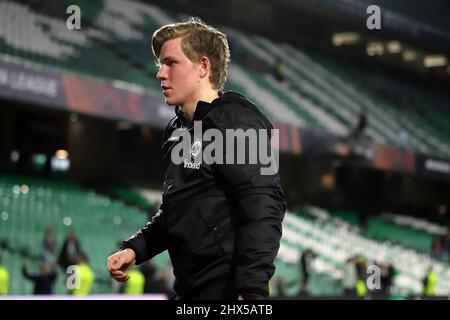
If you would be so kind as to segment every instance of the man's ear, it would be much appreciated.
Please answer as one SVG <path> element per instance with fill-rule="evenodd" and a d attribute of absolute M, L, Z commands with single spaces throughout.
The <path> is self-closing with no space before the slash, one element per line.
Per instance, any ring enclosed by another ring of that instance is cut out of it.
<path fill-rule="evenodd" d="M 200 59 L 199 63 L 201 68 L 200 71 L 200 77 L 203 78 L 209 75 L 210 73 L 211 68 L 211 64 L 209 58 L 205 56 L 202 56 Z"/>

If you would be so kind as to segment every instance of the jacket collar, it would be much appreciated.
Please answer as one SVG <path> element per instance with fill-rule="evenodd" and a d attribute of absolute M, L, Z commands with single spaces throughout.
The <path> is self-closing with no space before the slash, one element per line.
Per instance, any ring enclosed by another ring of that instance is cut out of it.
<path fill-rule="evenodd" d="M 219 91 L 218 94 L 218 98 L 217 98 L 210 103 L 202 101 L 199 101 L 196 108 L 195 113 L 194 111 L 193 121 L 198 121 L 203 119 L 209 111 L 210 111 L 216 106 L 222 102 L 222 97 L 223 93 Z"/>
<path fill-rule="evenodd" d="M 222 102 L 222 98 L 223 94 L 220 90 L 218 93 L 219 97 L 214 100 L 210 103 L 202 101 L 198 102 L 194 113 L 193 120 L 194 121 L 198 121 L 203 119 L 209 111 L 210 111 L 216 106 Z M 179 106 L 175 106 L 175 113 L 178 118 L 182 121 L 185 126 L 187 126 L 187 119 L 186 119 L 184 114 Z"/>

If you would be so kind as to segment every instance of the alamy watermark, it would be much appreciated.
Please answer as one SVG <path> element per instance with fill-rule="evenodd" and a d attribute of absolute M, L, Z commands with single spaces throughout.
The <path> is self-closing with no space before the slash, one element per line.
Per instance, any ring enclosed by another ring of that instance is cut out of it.
<path fill-rule="evenodd" d="M 67 277 L 66 278 L 66 285 L 67 289 L 71 290 L 80 289 L 80 267 L 77 265 L 71 265 L 67 267 L 66 272 Z"/>
<path fill-rule="evenodd" d="M 379 266 L 375 265 L 369 265 L 367 268 L 367 272 L 368 276 L 366 281 L 366 285 L 369 290 L 380 290 L 381 288 L 381 270 Z"/>
<path fill-rule="evenodd" d="M 369 30 L 372 30 L 377 29 L 377 30 L 381 29 L 381 10 L 379 6 L 377 5 L 371 5 L 367 7 L 366 13 L 371 15 L 367 18 L 366 23 L 366 25 Z"/>
<path fill-rule="evenodd" d="M 69 30 L 80 30 L 81 28 L 81 10 L 79 6 L 77 5 L 71 5 L 67 7 L 66 12 L 66 13 L 71 15 L 66 19 L 66 25 Z"/>
<path fill-rule="evenodd" d="M 176 165 L 184 164 L 184 168 L 191 169 L 199 169 L 202 164 L 212 165 L 213 164 L 219 164 L 256 165 L 260 166 L 260 171 L 261 175 L 272 175 L 278 172 L 279 154 L 279 129 L 256 129 L 250 128 L 246 130 L 240 129 L 229 129 L 221 130 L 214 128 L 207 129 L 203 133 L 201 121 L 195 121 L 193 129 L 194 136 L 192 137 L 190 131 L 186 129 L 176 129 L 172 134 L 168 141 L 179 141 L 171 150 L 171 161 Z"/>

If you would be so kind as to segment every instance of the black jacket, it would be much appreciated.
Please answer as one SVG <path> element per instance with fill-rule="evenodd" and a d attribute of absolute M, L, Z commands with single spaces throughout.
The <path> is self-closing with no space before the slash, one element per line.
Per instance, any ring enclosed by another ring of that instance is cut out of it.
<path fill-rule="evenodd" d="M 47 275 L 37 274 L 29 274 L 26 267 L 24 265 L 22 268 L 22 273 L 24 277 L 34 282 L 34 289 L 33 293 L 36 295 L 43 294 L 43 295 L 52 294 L 53 290 L 53 286 L 56 279 L 57 275 L 55 271 L 50 271 Z"/>
<path fill-rule="evenodd" d="M 131 248 L 136 252 L 137 265 L 167 249 L 171 258 L 176 279 L 175 290 L 178 296 L 184 299 L 235 299 L 239 293 L 246 298 L 268 298 L 268 282 L 274 272 L 274 260 L 278 252 L 282 230 L 281 225 L 286 206 L 278 175 L 261 175 L 260 170 L 263 166 L 258 159 L 257 164 L 248 164 L 248 145 L 246 145 L 246 164 L 202 164 L 197 168 L 187 167 L 183 164 L 175 165 L 171 160 L 171 150 L 184 139 L 176 139 L 175 130 L 180 129 L 185 133 L 191 132 L 191 144 L 194 140 L 193 127 L 186 122 L 182 112 L 177 108 L 175 117 L 166 128 L 162 146 L 165 168 L 162 202 L 160 209 L 147 225 L 123 243 L 122 248 Z M 206 129 L 215 128 L 225 133 L 225 129 L 261 129 L 270 131 L 273 127 L 263 114 L 246 98 L 234 92 L 225 92 L 211 103 L 199 102 L 195 111 L 193 121 L 202 121 L 203 133 Z M 201 150 L 210 144 L 206 141 L 202 141 Z"/>

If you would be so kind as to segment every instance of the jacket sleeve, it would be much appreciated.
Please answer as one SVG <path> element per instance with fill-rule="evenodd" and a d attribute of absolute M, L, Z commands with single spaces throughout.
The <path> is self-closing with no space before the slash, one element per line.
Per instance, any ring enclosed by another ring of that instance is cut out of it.
<path fill-rule="evenodd" d="M 123 242 L 120 248 L 122 249 L 129 248 L 135 252 L 136 256 L 136 264 L 140 264 L 152 258 L 167 249 L 166 234 L 163 225 L 163 212 L 161 207 L 156 214 L 151 219 L 148 223 L 135 234 Z"/>
<path fill-rule="evenodd" d="M 282 222 L 286 207 L 278 173 L 271 175 L 261 175 L 262 166 L 259 156 L 256 164 L 248 164 L 249 147 L 248 143 L 242 150 L 235 149 L 235 153 L 246 151 L 245 164 L 227 164 L 215 165 L 218 174 L 228 188 L 239 208 L 239 213 L 236 234 L 235 254 L 236 260 L 236 290 L 246 299 L 268 298 L 268 283 L 275 270 L 274 261 L 278 253 L 282 231 Z M 233 117 L 232 126 L 235 130 L 241 127 L 244 131 L 250 128 L 257 129 L 267 129 L 257 117 L 243 113 L 237 117 Z M 267 138 L 265 142 L 270 149 L 270 142 Z"/>
<path fill-rule="evenodd" d="M 22 268 L 22 275 L 26 278 L 33 281 L 36 281 L 38 277 L 35 275 L 33 275 L 29 273 L 27 268 L 28 267 L 24 266 Z"/>

